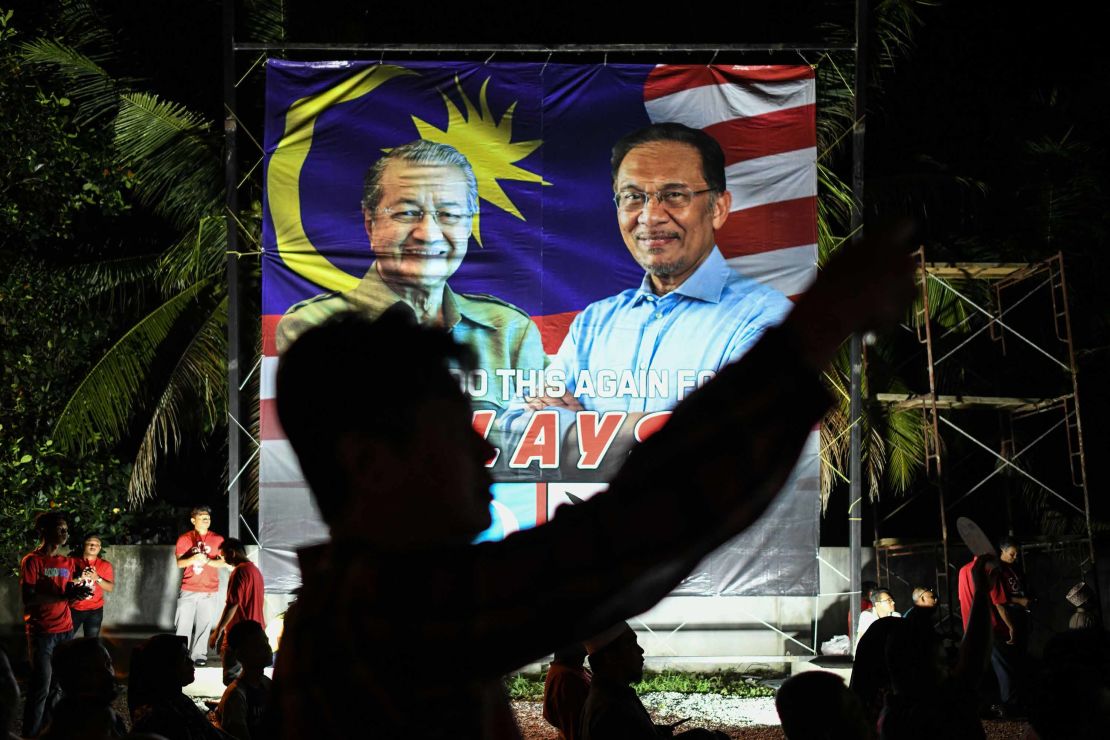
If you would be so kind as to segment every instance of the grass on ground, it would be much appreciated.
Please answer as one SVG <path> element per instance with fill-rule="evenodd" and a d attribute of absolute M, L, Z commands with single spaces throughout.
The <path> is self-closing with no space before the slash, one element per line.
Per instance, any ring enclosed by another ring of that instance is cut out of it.
<path fill-rule="evenodd" d="M 691 673 L 666 671 L 658 673 L 646 672 L 642 681 L 633 686 L 637 694 L 660 692 L 673 692 L 689 694 L 714 694 L 741 698 L 764 697 L 774 696 L 774 689 L 762 684 L 758 677 L 733 671 L 726 671 L 710 673 Z M 537 674 L 516 674 L 507 678 L 506 682 L 510 697 L 515 700 L 537 701 L 542 699 L 545 673 Z"/>

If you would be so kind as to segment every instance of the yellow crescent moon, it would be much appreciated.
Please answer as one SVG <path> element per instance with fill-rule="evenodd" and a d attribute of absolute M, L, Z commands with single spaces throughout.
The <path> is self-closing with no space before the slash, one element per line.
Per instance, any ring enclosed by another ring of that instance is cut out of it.
<path fill-rule="evenodd" d="M 401 67 L 390 65 L 370 65 L 328 90 L 296 100 L 287 110 L 283 135 L 270 159 L 266 179 L 268 204 L 274 227 L 278 253 L 284 263 L 292 270 L 325 289 L 337 291 L 352 290 L 360 280 L 331 264 L 329 260 L 316 249 L 305 232 L 301 217 L 299 178 L 311 147 L 316 122 L 321 113 L 329 107 L 354 100 L 368 94 L 387 81 L 399 76 L 418 73 Z"/>

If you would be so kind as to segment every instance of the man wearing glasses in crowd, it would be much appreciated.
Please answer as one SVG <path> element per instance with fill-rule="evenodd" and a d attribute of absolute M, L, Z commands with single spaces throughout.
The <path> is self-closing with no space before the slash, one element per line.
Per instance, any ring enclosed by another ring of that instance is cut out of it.
<path fill-rule="evenodd" d="M 364 226 L 376 259 L 357 287 L 348 292 L 323 294 L 292 306 L 279 322 L 276 333 L 277 348 L 280 354 L 304 331 L 343 311 L 355 311 L 372 320 L 400 302 L 412 310 L 420 324 L 446 328 L 457 342 L 471 347 L 477 356 L 476 369 L 485 371 L 489 380 L 485 394 L 472 394 L 472 400 L 502 407 L 512 398 L 502 398 L 495 371 L 502 368 L 543 369 L 545 358 L 538 329 L 525 312 L 490 295 L 455 293 L 447 283 L 465 259 L 478 205 L 477 181 L 469 161 L 452 146 L 419 140 L 391 150 L 370 167 L 365 178 L 362 206 Z"/>
<path fill-rule="evenodd" d="M 628 134 L 615 144 L 610 164 L 618 224 L 628 251 L 646 273 L 640 286 L 588 305 L 574 320 L 547 372 L 562 371 L 567 379 L 567 392 L 560 397 L 544 396 L 524 399 L 528 410 L 552 409 L 627 412 L 632 423 L 648 413 L 668 410 L 709 376 L 744 354 L 768 328 L 781 322 L 792 306 L 788 299 L 776 290 L 732 270 L 716 245 L 715 234 L 729 217 L 733 197 L 727 188 L 722 147 L 707 133 L 676 123 L 657 123 Z M 574 384 L 581 371 L 626 370 L 662 373 L 669 381 L 667 392 L 651 397 L 588 393 Z M 520 408 L 507 419 L 517 432 L 524 409 Z M 564 446 L 576 445 L 574 431 L 564 439 Z M 563 429 L 575 429 L 569 418 L 561 420 Z M 633 426 L 626 420 L 624 432 Z"/>
<path fill-rule="evenodd" d="M 872 592 L 871 599 L 873 604 L 872 608 L 861 613 L 857 633 L 857 644 L 869 627 L 881 618 L 902 616 L 895 609 L 895 601 L 889 591 L 880 589 Z"/>

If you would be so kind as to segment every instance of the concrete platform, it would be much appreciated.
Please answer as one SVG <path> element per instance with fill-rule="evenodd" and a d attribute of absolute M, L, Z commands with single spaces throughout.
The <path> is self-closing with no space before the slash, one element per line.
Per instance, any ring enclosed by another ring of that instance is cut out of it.
<path fill-rule="evenodd" d="M 797 661 L 790 664 L 791 675 L 796 675 L 803 672 L 818 670 L 833 673 L 842 677 L 846 684 L 850 681 L 853 663 L 849 657 L 829 656 L 823 656 L 806 661 Z"/>
<path fill-rule="evenodd" d="M 204 667 L 195 669 L 195 679 L 193 683 L 183 688 L 183 693 L 196 699 L 219 699 L 223 694 L 225 688 L 222 682 L 222 668 L 216 659 Z M 272 668 L 266 668 L 265 675 L 272 677 Z"/>

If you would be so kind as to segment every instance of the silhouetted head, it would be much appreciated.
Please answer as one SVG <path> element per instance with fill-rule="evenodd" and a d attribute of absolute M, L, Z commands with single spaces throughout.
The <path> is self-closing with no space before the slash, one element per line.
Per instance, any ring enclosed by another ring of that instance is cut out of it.
<path fill-rule="evenodd" d="M 260 623 L 252 620 L 244 620 L 233 625 L 227 635 L 227 648 L 246 669 L 259 669 L 269 666 L 273 659 L 273 653 L 264 629 Z"/>
<path fill-rule="evenodd" d="M 195 668 L 189 655 L 186 637 L 167 634 L 157 634 L 136 646 L 132 654 L 128 684 L 128 705 L 133 716 L 138 708 L 144 705 L 170 699 L 181 693 L 182 687 L 191 684 L 195 679 Z"/>
<path fill-rule="evenodd" d="M 295 451 L 321 513 L 335 537 L 364 536 L 385 544 L 404 537 L 404 543 L 468 541 L 489 526 L 490 476 L 484 465 L 495 451 L 473 428 L 470 407 L 452 370 L 470 367 L 471 354 L 443 331 L 417 326 L 411 310 L 399 303 L 373 323 L 354 314 L 342 314 L 304 333 L 281 357 L 277 375 L 277 407 L 282 426 Z"/>
<path fill-rule="evenodd" d="M 80 697 L 90 702 L 102 702 L 109 705 L 115 695 L 115 680 L 113 663 L 105 645 L 97 638 L 81 638 L 62 643 L 55 649 L 52 660 L 53 676 L 66 696 Z"/>
<path fill-rule="evenodd" d="M 638 642 L 635 632 L 627 624 L 623 622 L 584 642 L 589 656 L 589 660 L 595 678 L 622 684 L 631 684 L 639 681 L 643 678 L 644 652 Z"/>
<path fill-rule="evenodd" d="M 569 666 L 578 667 L 582 666 L 587 654 L 585 646 L 581 643 L 574 643 L 554 651 L 553 662 Z"/>
<path fill-rule="evenodd" d="M 843 679 L 835 674 L 825 671 L 804 671 L 786 680 L 776 694 L 775 705 L 781 721 L 784 734 L 788 740 L 838 740 L 842 738 L 872 738 L 874 734 L 858 698 L 844 683 Z"/>
<path fill-rule="evenodd" d="M 885 656 L 892 686 L 895 693 L 913 697 L 922 696 L 939 686 L 949 675 L 949 669 L 941 638 L 933 629 L 932 609 L 923 607 L 914 610 L 912 618 L 890 620 L 891 626 L 886 635 Z"/>

